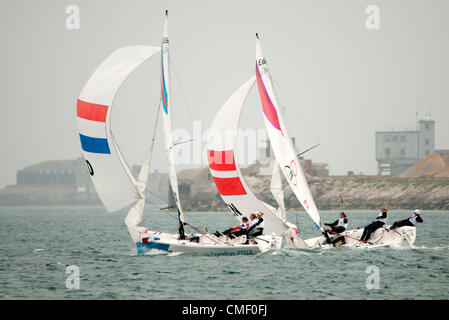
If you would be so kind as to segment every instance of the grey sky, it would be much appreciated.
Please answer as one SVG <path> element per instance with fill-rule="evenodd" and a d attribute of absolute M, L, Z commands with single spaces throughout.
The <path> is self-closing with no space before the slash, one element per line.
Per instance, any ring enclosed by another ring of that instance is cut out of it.
<path fill-rule="evenodd" d="M 275 80 L 294 103 L 323 145 L 333 174 L 346 174 L 347 170 L 376 174 L 374 130 L 387 126 L 414 126 L 416 110 L 423 116 L 430 109 L 436 124 L 436 148 L 449 148 L 449 91 L 447 87 L 449 71 L 448 1 L 334 1 L 123 1 L 1 1 L 1 75 L 0 116 L 1 148 L 0 187 L 14 183 L 17 170 L 34 163 L 52 159 L 73 159 L 81 154 L 76 124 L 76 100 L 83 86 L 98 64 L 117 48 L 134 44 L 159 45 L 163 26 L 163 12 L 167 7 L 170 12 L 170 35 L 172 64 L 188 103 L 193 119 L 201 119 L 203 129 L 209 127 L 217 110 L 234 91 L 254 73 L 255 31 L 260 33 L 264 52 Z M 159 59 L 153 59 L 134 74 L 119 92 L 113 114 L 115 134 L 129 163 L 136 164 L 142 161 L 152 130 L 155 108 L 159 100 Z M 299 147 L 305 149 L 318 141 L 278 91 L 280 103 L 286 107 L 285 114 L 290 135 L 297 137 Z M 172 77 L 173 111 L 173 128 L 182 127 L 191 130 L 191 122 L 176 80 Z M 263 126 L 259 102 L 253 91 L 243 115 L 242 127 Z M 72 4 L 80 6 L 80 30 L 72 31 L 65 28 L 66 6 Z M 366 7 L 372 4 L 380 7 L 380 30 L 365 29 Z M 314 161 L 326 161 L 322 148 L 308 153 Z M 165 170 L 164 155 L 159 152 L 155 158 L 155 167 Z"/>

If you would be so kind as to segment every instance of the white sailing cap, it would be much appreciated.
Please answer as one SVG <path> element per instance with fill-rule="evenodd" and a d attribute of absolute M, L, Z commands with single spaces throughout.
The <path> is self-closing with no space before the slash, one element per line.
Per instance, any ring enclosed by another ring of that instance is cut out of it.
<path fill-rule="evenodd" d="M 417 209 L 415 209 L 414 213 L 419 214 L 417 215 L 421 214 L 421 210 Z"/>

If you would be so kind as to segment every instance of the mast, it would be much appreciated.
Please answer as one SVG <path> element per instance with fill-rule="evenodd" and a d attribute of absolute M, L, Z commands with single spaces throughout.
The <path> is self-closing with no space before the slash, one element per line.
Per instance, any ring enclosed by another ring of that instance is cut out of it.
<path fill-rule="evenodd" d="M 171 129 L 171 108 L 170 85 L 169 58 L 169 48 L 168 25 L 168 9 L 165 12 L 165 21 L 161 47 L 161 92 L 163 125 L 164 129 L 165 143 L 165 147 L 167 158 L 169 178 L 172 191 L 176 204 L 178 212 L 179 232 L 180 239 L 185 239 L 184 228 L 184 215 L 179 197 L 178 183 L 174 161 L 174 147 Z"/>

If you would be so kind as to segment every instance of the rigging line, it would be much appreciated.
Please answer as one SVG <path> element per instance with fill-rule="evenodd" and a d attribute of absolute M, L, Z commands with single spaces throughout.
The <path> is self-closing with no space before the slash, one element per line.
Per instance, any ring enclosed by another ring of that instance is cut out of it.
<path fill-rule="evenodd" d="M 152 195 L 156 198 L 164 203 L 167 203 L 168 206 L 168 201 L 167 201 L 159 196 L 155 193 L 147 189 L 146 188 L 146 192 L 150 193 Z"/>
<path fill-rule="evenodd" d="M 151 202 L 145 198 L 144 197 L 145 203 L 146 203 L 157 209 L 161 211 L 162 211 L 166 208 L 161 208 L 157 205 Z"/>
<path fill-rule="evenodd" d="M 304 154 L 318 146 L 320 145 L 318 144 L 315 145 L 302 152 L 298 154 L 297 153 L 297 157 L 299 157 Z"/>
<path fill-rule="evenodd" d="M 173 145 L 175 146 L 186 143 L 191 142 L 195 139 L 190 139 L 188 140 L 182 141 L 174 143 Z"/>
<path fill-rule="evenodd" d="M 173 59 L 172 57 L 169 62 L 171 66 L 170 70 L 172 70 L 176 80 L 177 84 L 179 88 L 187 110 L 189 116 L 192 123 L 193 123 L 193 118 L 186 98 L 184 92 L 182 88 L 178 77 L 175 70 L 173 62 L 172 63 Z"/>
<path fill-rule="evenodd" d="M 210 237 L 204 232 L 202 231 L 198 228 L 186 222 L 183 222 L 183 224 L 189 227 L 198 232 L 215 243 L 218 244 L 218 241 L 215 240 Z M 171 215 L 168 211 L 162 210 L 166 208 L 163 208 L 161 208 L 147 200 L 146 198 L 145 201 L 145 202 L 154 207 L 158 209 L 159 211 L 164 213 L 177 221 L 178 221 L 178 218 L 173 215 Z M 219 241 L 229 245 L 234 245 L 220 239 L 218 239 Z M 172 207 L 167 207 L 167 208 L 171 208 Z"/>
<path fill-rule="evenodd" d="M 161 208 L 158 206 L 145 199 L 145 202 L 159 210 L 159 212 L 162 212 L 166 214 L 177 221 L 178 221 L 178 218 L 173 215 L 171 215 L 168 211 L 162 210 L 166 208 Z M 198 232 L 212 241 L 216 243 L 218 243 L 217 241 L 209 237 L 208 237 L 206 233 L 202 231 L 198 228 L 186 222 L 183 222 L 184 225 L 188 226 L 194 230 Z M 218 238 L 219 241 L 229 245 L 234 245 L 226 241 L 219 239 Z M 172 207 L 167 207 L 167 208 L 171 208 Z"/>
<path fill-rule="evenodd" d="M 194 230 L 198 232 L 210 240 L 217 244 L 218 244 L 218 241 L 215 240 L 210 237 L 204 232 L 198 228 L 195 227 L 186 222 L 184 222 L 184 225 L 186 225 L 193 229 Z M 233 246 L 233 244 L 223 240 L 219 239 L 217 239 L 221 242 L 225 244 Z"/>
<path fill-rule="evenodd" d="M 293 108 L 293 109 L 301 118 L 314 137 L 318 140 L 318 142 L 322 147 L 321 149 L 328 165 L 330 168 L 330 166 L 326 152 L 324 146 L 322 145 L 320 140 L 318 136 L 311 127 L 305 119 L 303 115 L 301 114 L 292 101 L 285 92 L 280 85 L 276 78 L 272 77 L 271 77 L 274 81 L 277 86 L 280 90 L 282 94 L 286 97 L 289 103 Z"/>

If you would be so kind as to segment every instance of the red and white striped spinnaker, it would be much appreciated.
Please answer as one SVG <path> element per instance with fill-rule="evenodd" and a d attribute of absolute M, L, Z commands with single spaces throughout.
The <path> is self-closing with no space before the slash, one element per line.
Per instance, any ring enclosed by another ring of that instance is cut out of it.
<path fill-rule="evenodd" d="M 236 152 L 236 148 L 239 125 L 240 118 L 244 103 L 249 93 L 255 82 L 255 77 L 253 77 L 246 82 L 226 101 L 217 114 L 211 126 L 208 140 L 207 151 L 210 172 L 218 191 L 222 198 L 236 218 L 240 221 L 242 216 L 249 217 L 250 214 L 259 211 L 264 212 L 265 227 L 264 232 L 267 234 L 275 233 L 279 235 L 287 231 L 290 226 L 275 214 L 275 209 L 257 198 L 248 186 L 242 174 L 240 169 Z"/>

